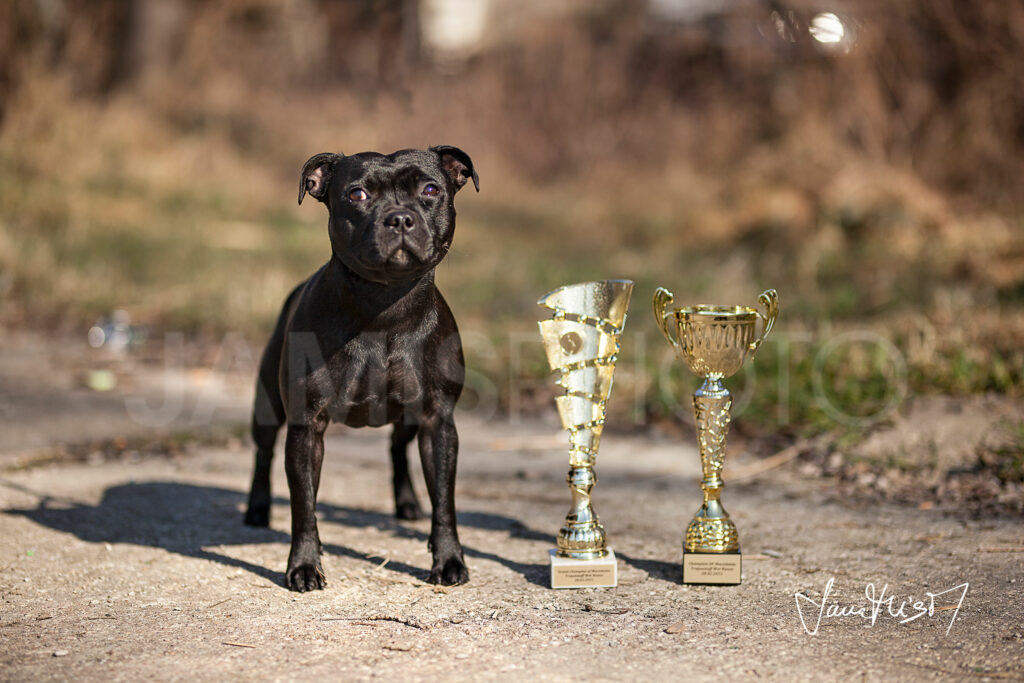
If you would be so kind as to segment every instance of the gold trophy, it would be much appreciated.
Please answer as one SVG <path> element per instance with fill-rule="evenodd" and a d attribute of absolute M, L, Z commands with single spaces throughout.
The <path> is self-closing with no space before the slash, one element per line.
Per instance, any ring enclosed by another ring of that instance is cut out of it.
<path fill-rule="evenodd" d="M 538 323 L 551 369 L 559 373 L 558 385 L 564 389 L 564 394 L 556 398 L 560 419 L 570 438 L 568 482 L 572 497 L 572 506 L 558 535 L 557 550 L 550 550 L 552 588 L 597 587 L 613 587 L 617 585 L 617 567 L 614 552 L 607 546 L 605 532 L 591 504 L 591 491 L 597 480 L 594 471 L 595 460 L 604 423 L 606 402 L 611 389 L 614 370 L 633 283 L 627 280 L 608 280 L 564 286 L 543 296 L 537 303 L 554 311 L 552 318 Z"/>
<path fill-rule="evenodd" d="M 688 526 L 683 546 L 683 584 L 739 584 L 741 580 L 741 555 L 736 527 L 720 502 L 723 481 L 720 476 L 725 454 L 725 443 L 730 421 L 731 395 L 721 382 L 723 378 L 731 376 L 741 368 L 748 353 L 752 355 L 771 331 L 778 313 L 777 291 L 771 288 L 760 295 L 759 302 L 765 309 L 764 315 L 752 307 L 707 305 L 669 309 L 675 297 L 666 289 L 658 287 L 653 298 L 654 314 L 659 327 L 680 358 L 692 372 L 705 379 L 693 398 L 702 470 L 703 503 Z M 760 336 L 755 338 L 755 324 L 758 317 L 763 321 Z"/>

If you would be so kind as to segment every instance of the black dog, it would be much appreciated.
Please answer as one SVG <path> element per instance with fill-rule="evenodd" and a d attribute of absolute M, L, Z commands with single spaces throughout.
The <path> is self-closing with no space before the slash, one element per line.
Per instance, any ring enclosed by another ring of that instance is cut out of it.
<path fill-rule="evenodd" d="M 456 147 L 440 146 L 422 150 L 402 150 L 389 155 L 368 152 L 350 156 L 323 152 L 309 159 L 302 169 L 298 201 L 307 193 L 327 205 L 332 253 L 330 261 L 290 294 L 261 360 L 251 432 L 258 451 L 245 523 L 256 526 L 269 525 L 270 469 L 276 435 L 286 421 L 285 464 L 292 510 L 292 539 L 285 584 L 299 593 L 325 586 L 315 509 L 323 456 L 323 434 L 330 420 L 354 427 L 394 425 L 391 444 L 396 515 L 402 519 L 419 519 L 421 512 L 409 477 L 406 448 L 416 436 L 432 507 L 430 542 L 434 560 L 428 581 L 448 585 L 463 584 L 469 579 L 456 529 L 454 494 L 458 438 L 452 414 L 464 382 L 463 351 L 454 317 L 434 283 L 433 270 L 449 251 L 455 227 L 454 194 L 471 179 L 479 191 L 479 180 L 469 156 Z"/>

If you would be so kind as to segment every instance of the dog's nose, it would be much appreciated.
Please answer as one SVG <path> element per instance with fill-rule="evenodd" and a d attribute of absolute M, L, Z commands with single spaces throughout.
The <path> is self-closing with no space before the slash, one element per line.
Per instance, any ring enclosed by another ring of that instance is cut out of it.
<path fill-rule="evenodd" d="M 408 232 L 414 227 L 415 221 L 414 215 L 410 211 L 404 210 L 399 210 L 386 215 L 384 221 L 385 226 L 401 232 Z"/>

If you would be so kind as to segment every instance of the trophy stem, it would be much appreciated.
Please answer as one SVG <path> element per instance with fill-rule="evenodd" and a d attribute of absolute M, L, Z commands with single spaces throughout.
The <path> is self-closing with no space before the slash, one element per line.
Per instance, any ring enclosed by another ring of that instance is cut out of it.
<path fill-rule="evenodd" d="M 579 464 L 573 463 L 567 475 L 567 480 L 572 498 L 570 510 L 566 517 L 564 525 L 559 531 L 557 542 L 557 556 L 576 559 L 597 559 L 608 555 L 605 532 L 592 506 L 590 493 L 597 480 L 592 464 Z"/>
<path fill-rule="evenodd" d="M 703 477 L 701 484 L 703 495 L 703 504 L 687 528 L 684 548 L 686 552 L 737 552 L 739 547 L 737 530 L 721 503 L 720 496 L 724 484 L 721 475 L 725 454 L 725 444 L 731 417 L 731 395 L 722 383 L 720 375 L 710 374 L 694 395 L 694 406 Z"/>

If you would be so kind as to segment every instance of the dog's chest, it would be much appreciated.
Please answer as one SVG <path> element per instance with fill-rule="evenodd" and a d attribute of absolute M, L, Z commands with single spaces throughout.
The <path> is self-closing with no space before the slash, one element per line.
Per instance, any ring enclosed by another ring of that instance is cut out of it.
<path fill-rule="evenodd" d="M 407 407 L 414 406 L 422 402 L 424 394 L 423 364 L 416 361 L 416 353 L 407 348 L 398 348 L 385 344 L 368 344 L 340 351 L 331 358 L 328 365 L 333 387 L 333 399 L 328 402 L 331 419 L 354 427 L 367 426 L 380 426 L 396 421 Z"/>

